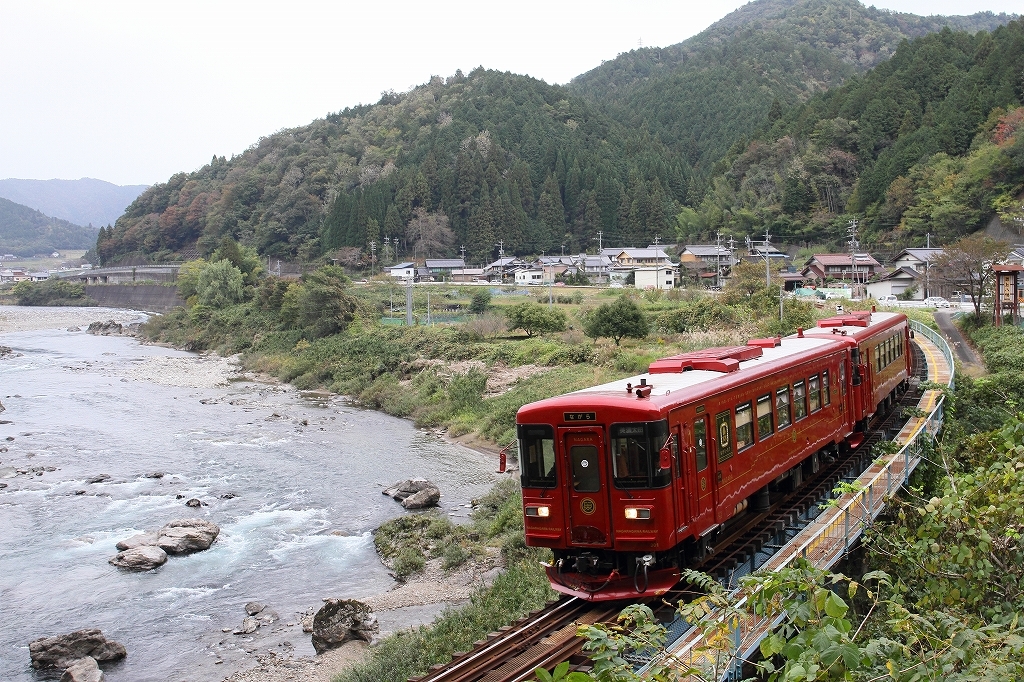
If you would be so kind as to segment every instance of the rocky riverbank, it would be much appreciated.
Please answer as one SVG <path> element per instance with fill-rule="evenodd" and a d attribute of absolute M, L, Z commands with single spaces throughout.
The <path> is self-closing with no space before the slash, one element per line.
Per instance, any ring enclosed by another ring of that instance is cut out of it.
<path fill-rule="evenodd" d="M 317 656 L 300 655 L 310 644 L 299 623 L 301 612 L 289 617 L 283 608 L 284 617 L 248 635 L 232 634 L 239 623 L 218 619 L 211 625 L 222 645 L 208 644 L 205 656 L 223 658 L 224 671 L 219 677 L 209 666 L 194 679 L 226 679 L 232 682 L 283 682 L 289 680 L 330 680 L 337 672 L 368 655 L 366 643 L 350 642 Z M 381 635 L 431 622 L 444 608 L 464 602 L 476 588 L 493 580 L 499 569 L 495 557 L 488 557 L 449 572 L 442 569 L 436 559 L 428 562 L 426 570 L 403 583 L 394 582 L 384 592 L 348 594 L 346 590 L 332 591 L 333 581 L 323 584 L 321 597 L 358 598 L 372 607 L 381 625 Z M 213 412 L 226 398 L 209 389 L 227 386 L 231 380 L 243 379 L 236 361 L 211 354 L 189 357 L 154 356 L 141 354 L 129 363 L 116 363 L 99 357 L 85 361 L 61 359 L 60 370 L 72 374 L 108 376 L 133 384 L 137 382 L 200 389 L 191 395 Z M 0 335 L 43 330 L 72 330 L 85 336 L 90 323 L 111 321 L 126 328 L 145 319 L 145 313 L 101 308 L 53 308 L 0 306 Z M 161 481 L 141 476 L 137 480 L 114 471 L 114 477 L 96 483 L 99 496 L 73 496 L 81 484 L 69 490 L 69 499 L 82 500 L 120 498 L 119 489 L 137 485 L 147 490 Z M 294 422 L 295 433 L 325 430 L 321 427 L 333 428 L 327 415 L 312 415 L 308 420 L 281 418 L 276 411 L 258 423 Z M 476 455 L 464 453 L 480 471 L 495 470 L 498 460 L 491 455 Z M 29 453 L 31 434 L 17 432 L 18 458 L 35 457 Z M 228 513 L 229 536 L 239 541 L 241 528 Z M 460 499 L 443 478 L 437 478 L 447 500 Z M 294 393 L 293 387 L 263 385 L 260 391 Z M 368 452 L 364 446 L 344 444 L 340 452 Z M 462 516 L 469 512 L 461 504 L 446 510 L 449 514 Z M 221 513 L 232 510 L 237 501 L 220 502 Z M 194 495 L 206 499 L 213 495 L 200 486 Z M 143 473 L 166 465 L 139 464 Z M 58 466 L 68 466 L 54 455 L 34 456 L 52 459 Z M 28 407 L 15 399 L 15 413 Z M 424 440 L 433 441 L 443 433 L 430 433 Z M 325 393 L 324 403 L 338 400 Z M 316 608 L 320 604 L 308 603 L 298 607 Z M 285 599 L 267 600 L 283 606 Z M 187 660 L 181 660 L 182 670 L 187 670 Z M 32 479 L 37 488 L 45 481 Z M 247 665 L 237 658 L 243 652 Z M 236 672 L 240 664 L 250 669 Z M 60 474 L 47 469 L 47 476 Z"/>

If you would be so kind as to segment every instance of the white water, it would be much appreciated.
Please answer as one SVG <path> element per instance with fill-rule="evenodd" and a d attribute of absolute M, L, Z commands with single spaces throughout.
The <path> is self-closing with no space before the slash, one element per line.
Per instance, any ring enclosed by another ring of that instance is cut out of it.
<path fill-rule="evenodd" d="M 381 488 L 405 477 L 425 476 L 441 484 L 443 512 L 465 515 L 464 503 L 488 490 L 495 480 L 493 461 L 415 430 L 409 422 L 347 406 L 340 400 L 306 399 L 292 389 L 250 382 L 209 389 L 178 388 L 138 379 L 138 367 L 150 358 L 195 356 L 122 338 L 54 330 L 0 334 L 0 342 L 22 355 L 0 360 L 0 399 L 7 409 L 1 415 L 0 448 L 0 480 L 8 486 L 0 491 L 0 677 L 18 682 L 43 679 L 31 670 L 27 644 L 35 638 L 94 627 L 128 647 L 128 660 L 105 669 L 110 682 L 217 680 L 252 662 L 243 653 L 287 638 L 297 654 L 313 654 L 309 639 L 297 624 L 272 640 L 221 632 L 239 627 L 245 602 L 257 600 L 279 613 L 283 624 L 298 621 L 298 613 L 319 605 L 323 597 L 364 597 L 389 589 L 394 583 L 373 552 L 371 530 L 404 510 L 380 493 Z M 146 573 L 126 573 L 107 564 L 118 540 L 178 518 L 201 516 L 221 525 L 222 533 L 210 550 L 185 557 L 171 557 L 164 566 Z M 15 474 L 30 467 L 57 467 L 38 476 Z M 195 497 L 209 504 L 199 509 L 186 508 L 183 501 Z M 106 483 L 86 484 L 86 478 L 109 473 Z M 144 477 L 159 470 L 163 479 Z"/>

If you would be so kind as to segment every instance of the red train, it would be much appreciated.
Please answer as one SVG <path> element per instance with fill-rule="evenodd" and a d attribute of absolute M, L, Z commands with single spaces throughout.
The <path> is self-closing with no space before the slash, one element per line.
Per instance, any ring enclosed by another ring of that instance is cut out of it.
<path fill-rule="evenodd" d="M 714 348 L 663 358 L 651 364 L 647 373 L 525 405 L 516 414 L 527 545 L 552 548 L 555 562 L 547 569 L 553 589 L 592 601 L 663 594 L 678 581 L 681 568 L 704 559 L 718 536 L 749 510 L 766 510 L 773 495 L 799 487 L 805 476 L 817 472 L 822 457 L 860 444 L 867 418 L 903 391 L 912 373 L 908 319 L 897 313 L 857 312 L 819 321 L 816 328 L 787 337 L 749 340 L 746 346 Z"/>

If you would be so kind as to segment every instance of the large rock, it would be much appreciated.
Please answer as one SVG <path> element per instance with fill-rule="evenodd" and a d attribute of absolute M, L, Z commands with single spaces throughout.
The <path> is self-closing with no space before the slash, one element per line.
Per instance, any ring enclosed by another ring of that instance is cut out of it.
<path fill-rule="evenodd" d="M 130 537 L 117 543 L 116 548 L 121 551 L 133 549 L 145 546 L 156 546 L 158 541 L 158 534 L 155 532 L 144 532 Z"/>
<path fill-rule="evenodd" d="M 392 486 L 383 490 L 383 494 L 391 497 L 405 506 L 412 509 L 436 505 L 440 498 L 440 491 L 436 485 L 428 480 L 420 478 L 409 479 L 396 483 Z M 406 500 L 416 495 L 420 496 L 410 505 L 405 505 Z M 419 493 L 427 493 L 422 495 Z"/>
<path fill-rule="evenodd" d="M 218 535 L 220 530 L 219 526 L 203 519 L 193 518 L 172 521 L 159 530 L 157 544 L 165 551 L 170 554 L 185 554 L 204 550 L 210 547 Z"/>
<path fill-rule="evenodd" d="M 74 632 L 35 640 L 28 645 L 33 668 L 40 669 L 69 667 L 79 659 L 91 657 L 97 661 L 115 661 L 125 658 L 127 654 L 126 649 L 119 643 L 106 639 L 100 629 L 85 629 Z"/>
<path fill-rule="evenodd" d="M 64 672 L 60 678 L 60 682 L 103 682 L 104 676 L 95 659 L 90 656 L 87 656 L 72 663 Z"/>
<path fill-rule="evenodd" d="M 377 620 L 368 606 L 360 601 L 330 598 L 324 600 L 324 605 L 313 618 L 312 643 L 318 654 L 337 647 L 349 640 L 358 639 L 369 642 L 380 629 Z"/>
<path fill-rule="evenodd" d="M 402 500 L 403 507 L 407 509 L 418 509 L 437 506 L 441 495 L 440 490 L 436 487 L 432 486 L 419 491 Z"/>
<path fill-rule="evenodd" d="M 122 551 L 109 560 L 110 564 L 130 570 L 143 571 L 153 569 L 167 562 L 167 554 L 160 546 L 142 545 Z"/>
<path fill-rule="evenodd" d="M 123 326 L 115 321 L 113 320 L 109 320 L 105 322 L 96 321 L 90 324 L 87 329 L 87 332 L 92 334 L 99 335 L 121 334 L 123 330 Z"/>

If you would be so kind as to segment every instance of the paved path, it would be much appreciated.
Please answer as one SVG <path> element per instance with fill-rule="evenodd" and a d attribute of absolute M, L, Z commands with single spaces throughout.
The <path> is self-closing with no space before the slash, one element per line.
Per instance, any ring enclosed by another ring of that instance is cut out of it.
<path fill-rule="evenodd" d="M 937 310 L 934 315 L 939 330 L 946 339 L 956 358 L 957 362 L 965 365 L 965 369 L 969 367 L 983 370 L 983 364 L 955 325 L 949 312 Z"/>

